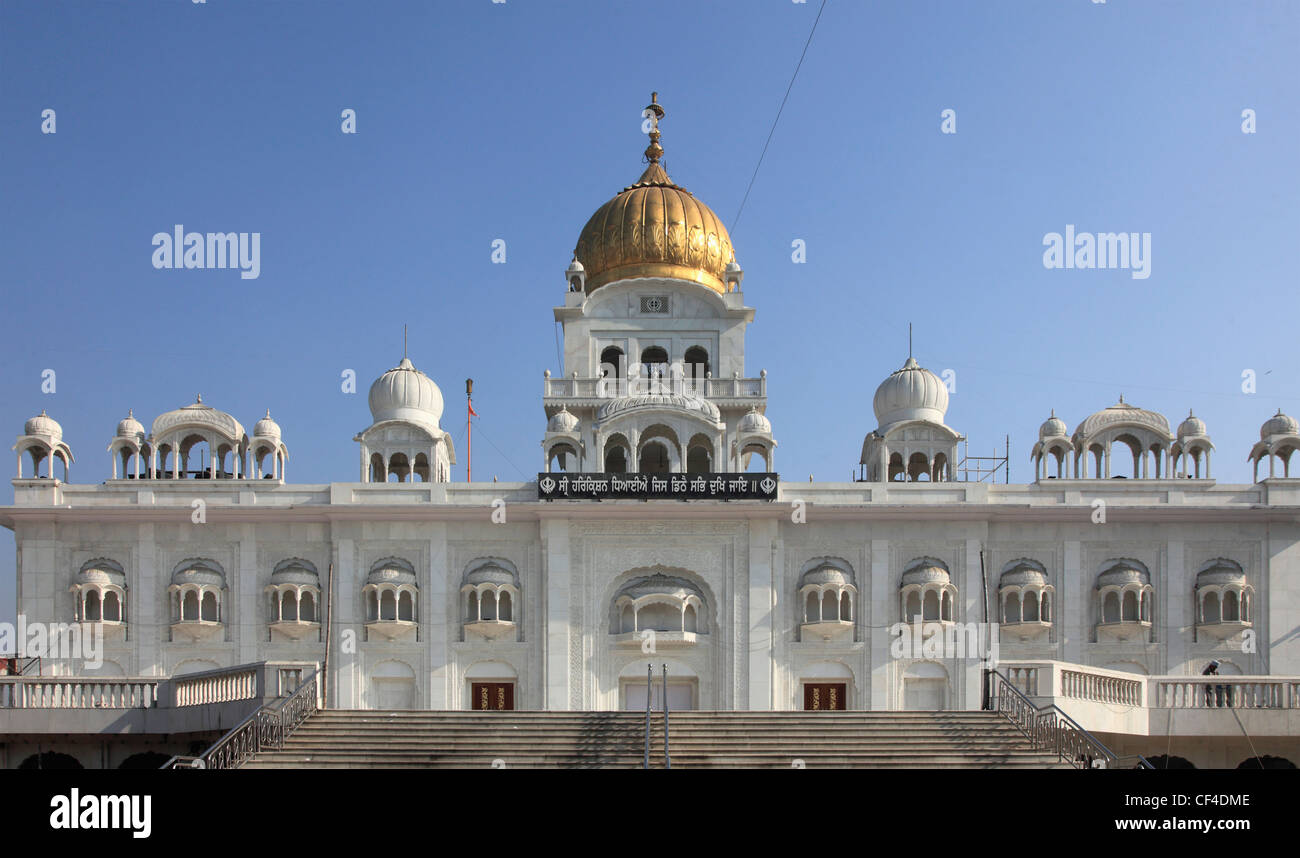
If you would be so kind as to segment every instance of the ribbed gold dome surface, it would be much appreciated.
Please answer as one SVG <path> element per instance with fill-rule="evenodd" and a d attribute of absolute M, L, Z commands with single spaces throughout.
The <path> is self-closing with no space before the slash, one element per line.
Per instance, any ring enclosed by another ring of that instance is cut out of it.
<path fill-rule="evenodd" d="M 726 292 L 725 268 L 734 257 L 730 237 L 720 218 L 706 205 L 672 181 L 659 162 L 662 154 L 657 123 L 664 113 L 655 96 L 647 109 L 652 115 L 651 142 L 645 153 L 650 163 L 640 178 L 598 209 L 583 228 L 574 254 L 587 272 L 586 292 L 616 280 L 637 277 L 668 277 L 696 282 L 719 293 Z"/>

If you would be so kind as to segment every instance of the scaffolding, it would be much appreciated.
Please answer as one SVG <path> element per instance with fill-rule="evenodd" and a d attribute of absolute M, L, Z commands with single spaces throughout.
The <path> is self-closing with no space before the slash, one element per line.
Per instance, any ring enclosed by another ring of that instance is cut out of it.
<path fill-rule="evenodd" d="M 963 457 L 957 468 L 957 473 L 961 474 L 960 482 L 995 482 L 999 472 L 1004 476 L 1004 483 L 1009 484 L 1009 453 L 1010 449 L 1009 434 L 1005 438 L 1004 455 L 982 456 L 970 456 L 968 440 L 963 440 L 964 450 Z"/>

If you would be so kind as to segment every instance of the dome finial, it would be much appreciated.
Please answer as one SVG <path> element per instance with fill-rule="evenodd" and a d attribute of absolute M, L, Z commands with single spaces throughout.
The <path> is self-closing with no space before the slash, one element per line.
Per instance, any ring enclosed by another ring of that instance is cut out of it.
<path fill-rule="evenodd" d="M 651 103 L 643 110 L 643 114 L 650 120 L 651 128 L 649 132 L 650 142 L 644 153 L 647 160 L 652 164 L 658 164 L 665 150 L 659 145 L 660 135 L 658 124 L 665 114 L 663 107 L 657 101 L 657 92 L 652 92 Z"/>
<path fill-rule="evenodd" d="M 200 392 L 196 397 L 196 404 L 202 404 L 202 397 Z"/>
<path fill-rule="evenodd" d="M 1124 401 L 1124 397 L 1122 393 L 1121 393 L 1119 397 L 1119 404 L 1125 404 Z"/>

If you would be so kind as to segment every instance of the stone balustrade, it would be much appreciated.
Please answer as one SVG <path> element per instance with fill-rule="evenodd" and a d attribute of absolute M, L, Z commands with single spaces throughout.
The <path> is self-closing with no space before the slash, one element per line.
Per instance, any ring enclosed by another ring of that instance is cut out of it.
<path fill-rule="evenodd" d="M 269 698 L 286 693 L 286 686 L 293 685 L 317 665 L 303 662 L 259 662 L 183 675 L 175 678 L 56 676 L 0 676 L 0 709 L 175 709 Z"/>

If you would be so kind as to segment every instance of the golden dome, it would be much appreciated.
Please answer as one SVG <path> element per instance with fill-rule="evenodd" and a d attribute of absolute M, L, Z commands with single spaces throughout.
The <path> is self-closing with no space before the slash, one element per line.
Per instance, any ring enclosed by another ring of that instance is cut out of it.
<path fill-rule="evenodd" d="M 720 218 L 706 205 L 674 183 L 660 164 L 663 150 L 659 143 L 658 121 L 665 113 L 657 101 L 657 94 L 652 94 L 652 102 L 646 109 L 652 119 L 651 142 L 644 153 L 650 164 L 640 178 L 598 209 L 583 228 L 574 253 L 587 272 L 586 292 L 616 280 L 638 277 L 662 277 L 693 281 L 720 293 L 726 292 L 725 267 L 735 258 L 730 237 Z"/>

